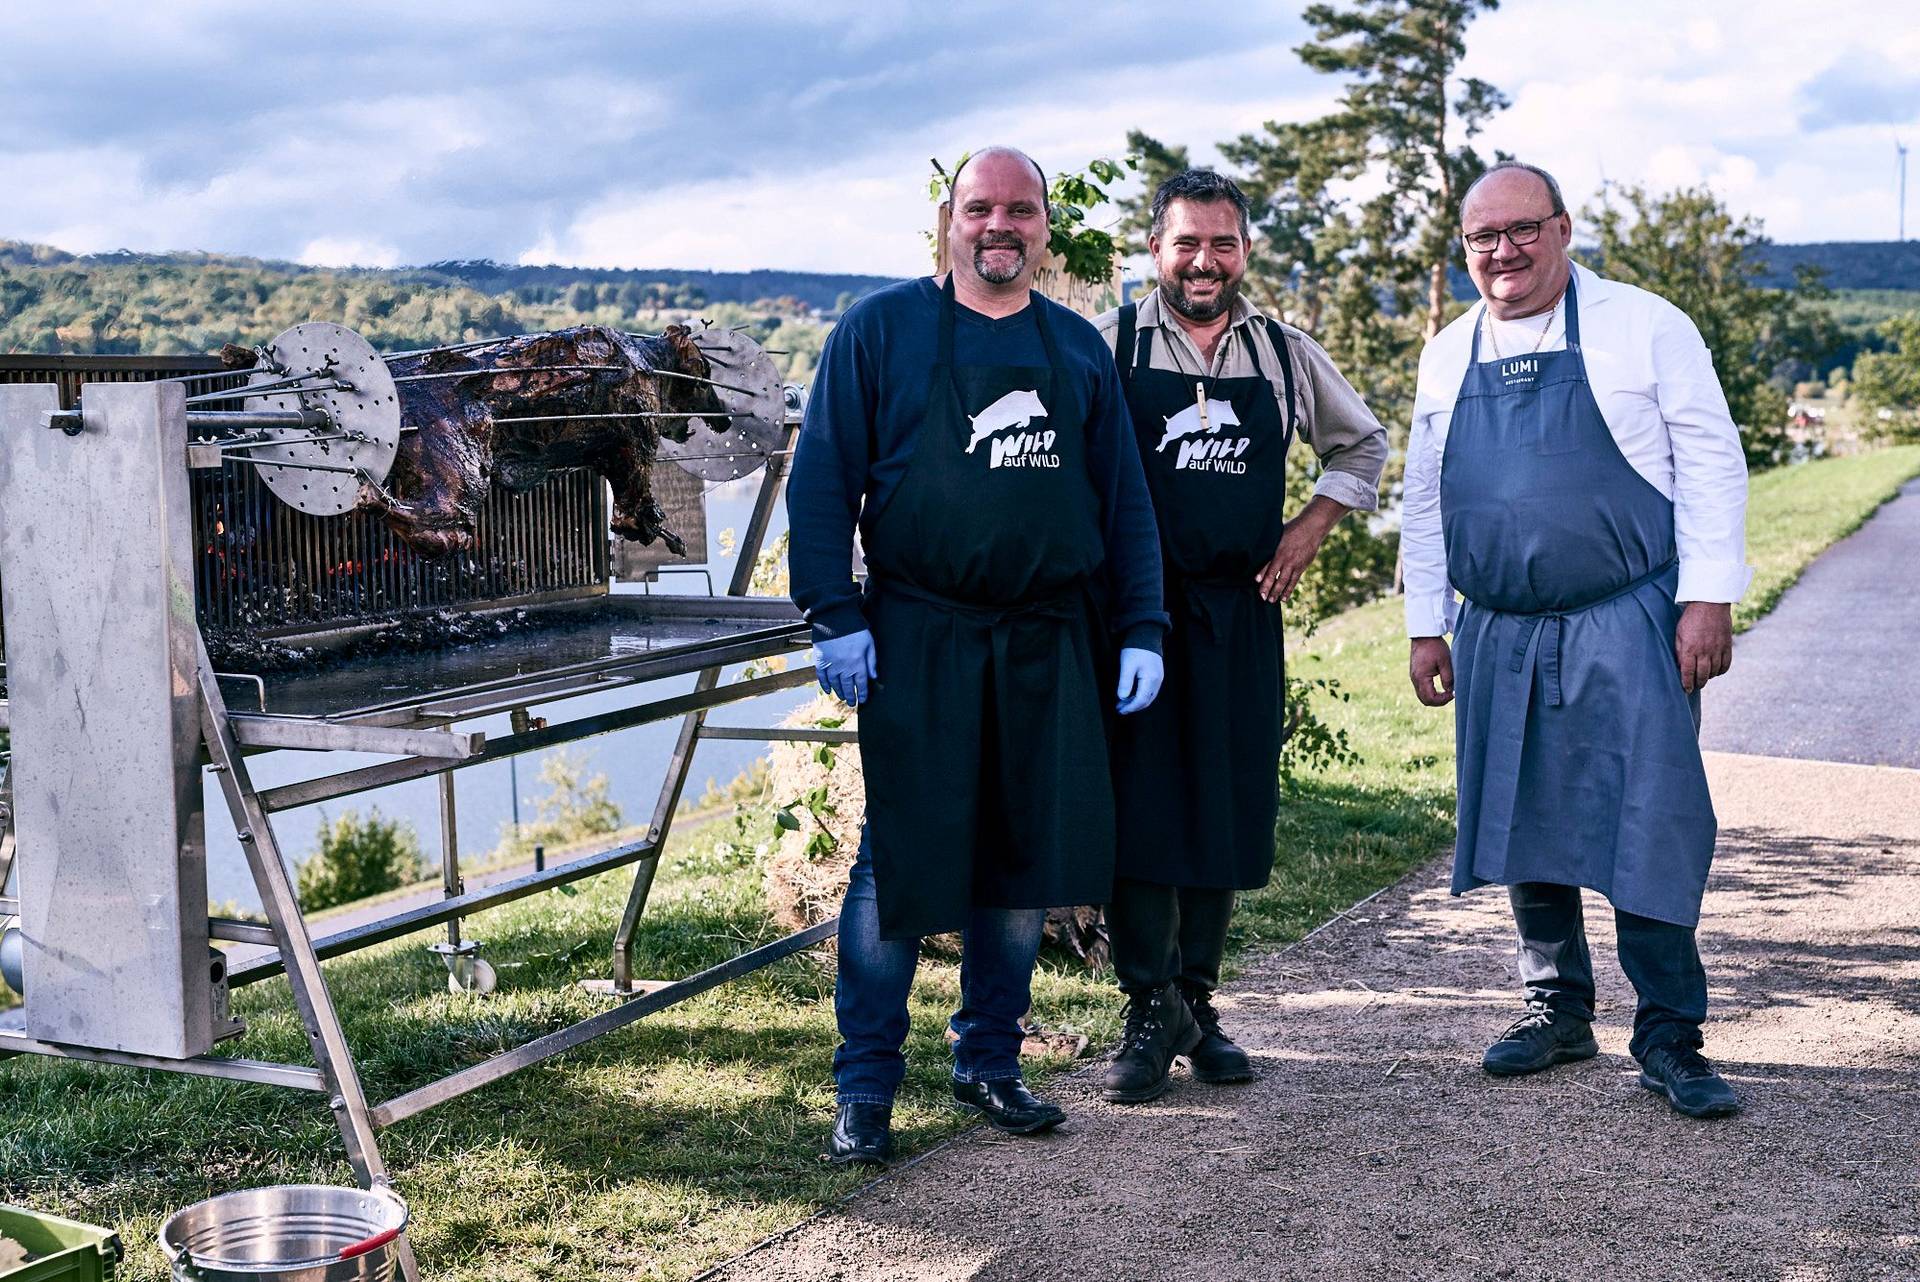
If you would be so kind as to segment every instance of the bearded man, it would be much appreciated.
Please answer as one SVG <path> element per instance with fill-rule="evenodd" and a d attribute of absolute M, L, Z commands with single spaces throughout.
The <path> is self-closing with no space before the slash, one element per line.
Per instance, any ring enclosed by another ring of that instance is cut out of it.
<path fill-rule="evenodd" d="M 1025 1089 L 1018 1057 L 1046 908 L 1104 901 L 1112 886 L 1114 823 L 1101 709 L 1113 698 L 1124 715 L 1149 705 L 1160 683 L 1162 612 L 1157 533 L 1114 365 L 1088 321 L 1030 289 L 1050 232 L 1045 178 L 1030 157 L 1007 147 L 976 152 L 954 175 L 950 205 L 951 272 L 883 288 L 850 308 L 823 348 L 789 486 L 792 593 L 814 627 L 820 684 L 861 709 L 859 728 L 867 802 L 866 824 L 841 914 L 835 1006 L 842 1043 L 834 1058 L 839 1109 L 826 1154 L 835 1162 L 884 1163 L 891 1155 L 891 1103 L 904 1074 L 909 995 L 922 936 L 964 931 L 960 1008 L 954 1015 L 953 1096 L 1009 1134 L 1050 1130 L 1064 1114 Z M 1119 648 L 1119 690 L 1099 685 L 1100 658 Z M 864 595 L 850 574 L 856 525 L 869 573 Z M 1103 612 L 1093 588 L 1108 585 Z"/>
<path fill-rule="evenodd" d="M 1320 346 L 1300 330 L 1266 316 L 1241 294 L 1250 237 L 1248 200 L 1231 180 L 1208 170 L 1188 170 L 1165 181 L 1153 196 L 1151 237 L 1158 287 L 1144 301 L 1101 316 L 1096 324 L 1115 352 L 1158 521 L 1171 626 L 1165 649 L 1165 684 L 1154 707 L 1111 726 L 1119 827 L 1115 890 L 1107 912 L 1116 976 L 1128 999 L 1122 1045 L 1104 1083 L 1105 1097 L 1122 1103 L 1150 1100 L 1166 1090 L 1172 1060 L 1186 1055 L 1195 1079 L 1210 1083 L 1244 1082 L 1254 1076 L 1249 1058 L 1223 1031 L 1211 998 L 1216 989 L 1236 892 L 1266 885 L 1274 859 L 1279 757 L 1285 726 L 1283 636 L 1280 609 L 1334 525 L 1350 511 L 1373 511 L 1388 450 L 1386 432 Z M 1286 457 L 1296 434 L 1311 448 L 1321 467 L 1312 499 L 1289 519 L 1284 506 Z"/>

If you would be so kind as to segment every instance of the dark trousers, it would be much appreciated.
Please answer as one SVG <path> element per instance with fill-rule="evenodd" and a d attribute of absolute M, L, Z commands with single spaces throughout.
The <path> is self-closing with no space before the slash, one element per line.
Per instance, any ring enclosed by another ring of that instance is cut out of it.
<path fill-rule="evenodd" d="M 1169 886 L 1118 877 L 1106 915 L 1116 976 L 1122 990 L 1131 994 L 1153 992 L 1178 978 L 1184 987 L 1210 993 L 1217 988 L 1234 902 L 1234 890 Z"/>
<path fill-rule="evenodd" d="M 1701 1029 L 1707 1010 L 1707 987 L 1693 928 L 1615 910 L 1619 962 L 1638 995 L 1630 1052 L 1641 1061 L 1654 1046 L 1674 1043 L 1697 1049 L 1703 1044 Z M 1519 883 L 1509 889 L 1519 935 L 1519 968 L 1529 1003 L 1544 1005 L 1590 1021 L 1594 1014 L 1595 986 L 1591 957 L 1584 929 L 1581 890 L 1575 887 L 1544 883 Z"/>
<path fill-rule="evenodd" d="M 892 1103 L 907 1066 L 903 1050 L 910 1028 L 908 1003 L 920 950 L 920 939 L 881 939 L 870 844 L 864 831 L 840 915 L 835 1010 L 842 1041 L 833 1058 L 838 1102 Z M 960 977 L 961 1005 L 951 1018 L 955 1081 L 970 1082 L 1021 1078 L 1022 1019 L 1030 1008 L 1031 979 L 1044 930 L 1046 911 L 975 908 L 963 934 L 963 957 Z"/>

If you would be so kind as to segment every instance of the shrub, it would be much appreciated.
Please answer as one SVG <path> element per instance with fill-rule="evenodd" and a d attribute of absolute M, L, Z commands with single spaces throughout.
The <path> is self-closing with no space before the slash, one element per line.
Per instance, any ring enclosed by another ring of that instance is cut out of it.
<path fill-rule="evenodd" d="M 298 870 L 298 896 L 305 911 L 316 911 L 396 889 L 419 880 L 426 870 L 418 835 L 408 822 L 383 817 L 376 806 L 364 819 L 352 809 L 329 821 L 323 812 L 317 851 Z"/>
<path fill-rule="evenodd" d="M 609 796 L 610 783 L 604 773 L 587 774 L 592 760 L 591 752 L 564 749 L 555 752 L 542 763 L 539 776 L 549 789 L 536 803 L 536 818 L 514 830 L 511 822 L 503 826 L 502 853 L 520 857 L 528 856 L 535 845 L 558 847 L 617 831 L 622 825 L 622 810 Z"/>

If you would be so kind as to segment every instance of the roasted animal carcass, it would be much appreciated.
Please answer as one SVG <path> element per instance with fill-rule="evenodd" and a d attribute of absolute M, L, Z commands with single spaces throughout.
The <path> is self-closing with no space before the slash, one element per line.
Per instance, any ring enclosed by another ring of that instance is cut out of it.
<path fill-rule="evenodd" d="M 710 384 L 711 367 L 685 327 L 671 325 L 657 338 L 590 326 L 500 340 L 495 344 L 427 352 L 391 362 L 401 398 L 403 435 L 394 465 L 384 488 L 369 487 L 366 502 L 385 511 L 389 525 L 408 545 L 434 556 L 472 547 L 478 508 L 492 482 L 512 491 L 527 490 L 558 469 L 587 468 L 606 478 L 613 488 L 613 532 L 647 544 L 660 537 L 676 555 L 685 550 L 678 536 L 663 527 L 664 513 L 651 493 L 650 472 L 660 437 L 687 440 L 692 416 L 725 414 Z"/>

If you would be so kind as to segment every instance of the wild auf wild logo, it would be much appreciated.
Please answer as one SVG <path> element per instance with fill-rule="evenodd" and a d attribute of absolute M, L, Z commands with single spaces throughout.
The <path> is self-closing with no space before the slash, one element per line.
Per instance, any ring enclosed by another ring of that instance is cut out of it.
<path fill-rule="evenodd" d="M 1035 418 L 1049 418 L 1049 412 L 1034 391 L 1016 389 L 1000 397 L 976 415 L 969 415 L 972 431 L 965 453 L 972 455 L 983 441 L 989 444 L 989 468 L 1014 467 L 1059 468 L 1061 459 L 1053 450 L 1057 437 L 1054 430 L 1029 430 Z"/>
<path fill-rule="evenodd" d="M 1165 431 L 1155 453 L 1163 453 L 1170 444 L 1178 444 L 1174 465 L 1175 470 L 1197 470 L 1240 474 L 1247 470 L 1241 458 L 1250 445 L 1251 437 L 1233 437 L 1220 434 L 1223 428 L 1241 424 L 1230 402 L 1208 398 L 1205 403 L 1204 417 L 1198 402 L 1165 419 Z"/>

